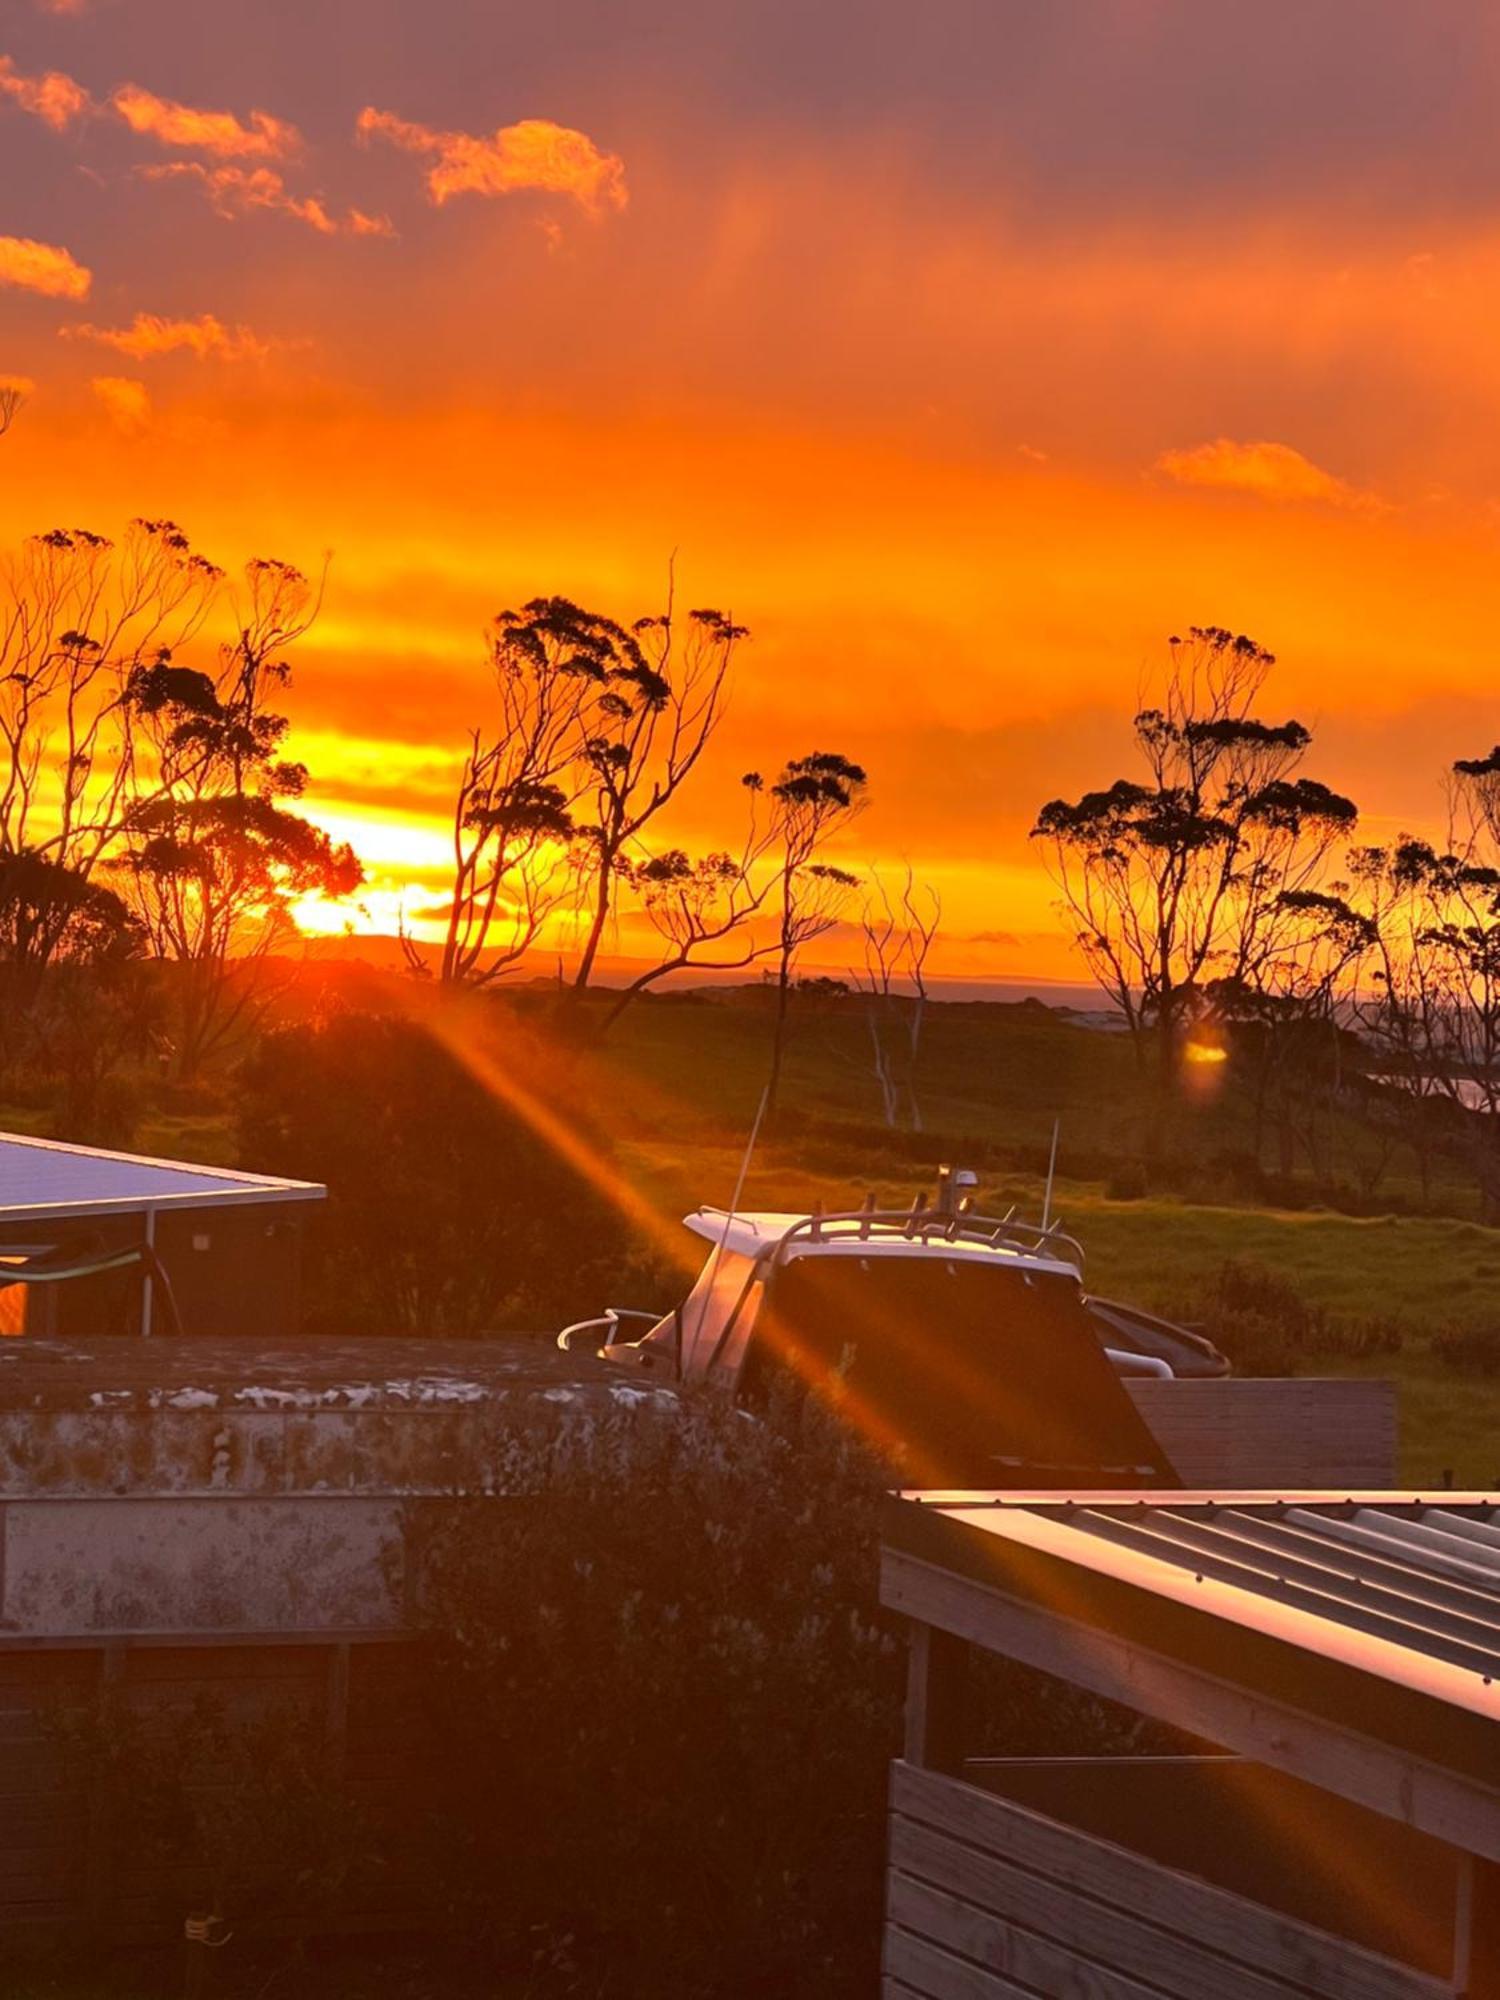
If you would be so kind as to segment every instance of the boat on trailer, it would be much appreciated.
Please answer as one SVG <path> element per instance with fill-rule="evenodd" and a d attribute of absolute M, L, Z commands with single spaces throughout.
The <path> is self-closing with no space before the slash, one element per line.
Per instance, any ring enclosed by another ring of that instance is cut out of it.
<path fill-rule="evenodd" d="M 750 1410 L 765 1410 L 778 1395 L 814 1396 L 842 1410 L 864 1437 L 901 1460 L 906 1475 L 932 1485 L 1057 1484 L 1085 1478 L 1100 1486 L 1171 1485 L 1174 1471 L 1124 1386 L 1127 1378 L 1228 1373 L 1227 1359 L 1203 1336 L 1127 1306 L 1090 1299 L 1083 1286 L 1083 1247 L 1054 1222 L 982 1215 L 973 1208 L 974 1174 L 944 1167 L 934 1196 L 922 1195 L 905 1211 L 865 1205 L 838 1213 L 749 1212 L 700 1207 L 683 1220 L 709 1249 L 687 1298 L 664 1314 L 614 1308 L 562 1330 L 558 1343 L 664 1383 L 716 1387 Z"/>

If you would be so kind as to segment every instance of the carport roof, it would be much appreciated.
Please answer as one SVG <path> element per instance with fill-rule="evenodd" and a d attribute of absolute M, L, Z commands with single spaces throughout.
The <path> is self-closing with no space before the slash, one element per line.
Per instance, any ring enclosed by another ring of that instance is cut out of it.
<path fill-rule="evenodd" d="M 0 1133 L 0 1223 L 60 1220 L 81 1216 L 130 1214 L 177 1207 L 193 1209 L 255 1203 L 315 1200 L 327 1196 L 323 1185 L 84 1147 L 22 1135 Z"/>

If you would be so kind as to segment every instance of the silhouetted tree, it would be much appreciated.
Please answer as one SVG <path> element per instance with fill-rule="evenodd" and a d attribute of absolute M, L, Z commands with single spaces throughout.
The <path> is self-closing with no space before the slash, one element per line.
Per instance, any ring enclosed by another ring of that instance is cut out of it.
<path fill-rule="evenodd" d="M 781 1082 L 794 968 L 804 947 L 833 928 L 859 877 L 818 857 L 838 829 L 865 809 L 867 778 L 864 768 L 838 753 L 817 752 L 788 762 L 771 789 L 776 866 L 774 955 L 776 997 L 771 1061 L 765 1100 L 767 1115 L 775 1108 Z"/>
<path fill-rule="evenodd" d="M 562 861 L 575 830 L 571 812 L 578 790 L 577 771 L 593 702 L 605 695 L 630 646 L 619 626 L 558 597 L 533 599 L 518 611 L 504 611 L 493 621 L 489 640 L 499 709 L 493 732 L 473 731 L 455 803 L 453 826 L 454 868 L 439 975 L 447 986 L 488 984 L 512 968 L 532 946 L 544 921 L 566 898 L 570 884 Z M 427 969 L 420 951 L 409 943 L 406 956 L 414 971 Z"/>
<path fill-rule="evenodd" d="M 1267 725 L 1250 712 L 1274 657 L 1253 640 L 1218 627 L 1193 628 L 1185 641 L 1174 638 L 1164 702 L 1137 714 L 1133 729 L 1145 779 L 1123 778 L 1074 802 L 1056 798 L 1041 809 L 1032 836 L 1047 840 L 1078 943 L 1096 980 L 1119 1007 L 1142 1059 L 1147 1032 L 1155 1032 L 1162 1087 L 1172 1088 L 1184 1033 L 1211 978 L 1244 979 L 1277 949 L 1277 939 L 1296 919 L 1285 892 L 1315 887 L 1333 843 L 1353 829 L 1357 815 L 1353 803 L 1314 781 L 1294 776 L 1311 738 L 1298 721 Z"/>
<path fill-rule="evenodd" d="M 1358 989 L 1359 974 L 1377 943 L 1374 920 L 1349 903 L 1350 884 L 1332 882 L 1326 890 L 1284 890 L 1268 919 L 1275 932 L 1275 942 L 1250 954 L 1241 970 L 1210 982 L 1204 992 L 1215 1017 L 1236 1027 L 1236 1053 L 1248 1065 L 1256 1157 L 1260 1160 L 1268 1121 L 1275 1120 L 1281 1174 L 1292 1173 L 1295 1142 L 1300 1135 L 1316 1171 L 1325 1172 L 1329 1163 L 1320 1156 L 1320 1113 L 1340 1095 L 1348 1010 Z"/>
<path fill-rule="evenodd" d="M 26 390 L 19 381 L 13 378 L 0 378 L 0 437 L 4 436 L 12 426 L 27 398 Z"/>
<path fill-rule="evenodd" d="M 680 620 L 669 601 L 665 613 L 637 621 L 629 630 L 610 625 L 611 653 L 605 680 L 589 702 L 577 768 L 580 812 L 574 850 L 583 938 L 574 984 L 579 991 L 588 988 L 621 888 L 640 858 L 637 850 L 647 830 L 697 766 L 721 718 L 732 657 L 748 630 L 717 610 L 696 609 Z"/>
<path fill-rule="evenodd" d="M 31 538 L 0 573 L 0 860 L 34 858 L 39 867 L 19 877 L 31 886 L 13 902 L 13 921 L 0 946 L 36 968 L 44 965 L 88 901 L 84 889 L 147 786 L 136 766 L 134 712 L 128 689 L 143 669 L 165 662 L 202 627 L 222 573 L 192 550 L 181 530 L 167 521 L 136 521 L 119 547 L 87 530 L 57 530 Z M 35 891 L 45 884 L 50 914 L 43 920 Z"/>
<path fill-rule="evenodd" d="M 1449 1128 L 1460 1135 L 1486 1214 L 1500 1213 L 1500 751 L 1499 746 L 1486 757 L 1456 762 L 1449 779 L 1447 840 L 1443 848 L 1405 834 L 1389 848 L 1367 847 L 1354 857 L 1357 880 L 1376 939 L 1374 972 L 1355 1002 L 1360 1024 L 1411 1090 L 1412 1121 L 1425 1173 L 1432 1136 L 1427 1109 L 1435 1103 L 1449 1106 Z"/>
<path fill-rule="evenodd" d="M 904 1117 L 911 1131 L 923 1129 L 917 1077 L 927 1002 L 926 963 L 941 920 L 941 897 L 930 885 L 918 885 L 908 863 L 899 897 L 895 897 L 877 869 L 872 871 L 875 892 L 865 902 L 861 920 L 863 967 L 852 975 L 863 998 L 873 1067 L 886 1125 L 895 1129 Z"/>
<path fill-rule="evenodd" d="M 350 895 L 362 879 L 362 868 L 347 843 L 339 843 L 285 804 L 306 790 L 307 768 L 282 757 L 289 720 L 269 704 L 291 675 L 283 653 L 309 630 L 317 611 L 317 596 L 306 578 L 289 564 L 257 558 L 247 566 L 239 636 L 223 649 L 216 677 L 160 659 L 131 673 L 125 692 L 129 710 L 150 753 L 132 764 L 135 792 L 123 821 L 118 875 L 158 957 L 177 966 L 174 986 L 179 1015 L 178 1063 L 188 1076 L 254 1004 L 255 986 L 242 962 L 261 957 L 291 930 L 288 906 L 301 895 Z"/>
<path fill-rule="evenodd" d="M 737 852 L 722 850 L 694 858 L 679 848 L 635 862 L 621 861 L 619 884 L 633 893 L 645 918 L 663 942 L 663 955 L 622 987 L 603 1025 L 607 1029 L 645 989 L 671 974 L 691 969 L 721 971 L 742 968 L 771 953 L 777 945 L 755 925 L 779 878 L 768 865 L 779 832 L 775 819 L 764 823 L 755 808 L 764 784 L 755 772 L 741 780 L 752 804 L 746 832 Z"/>

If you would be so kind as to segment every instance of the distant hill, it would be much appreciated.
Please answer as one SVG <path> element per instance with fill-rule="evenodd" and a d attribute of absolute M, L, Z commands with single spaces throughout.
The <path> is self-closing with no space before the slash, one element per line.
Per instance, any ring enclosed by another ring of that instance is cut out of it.
<path fill-rule="evenodd" d="M 1074 1011 L 1083 1026 L 1102 1026 L 1112 1013 L 1094 985 L 1023 977 L 983 978 L 933 976 L 929 982 L 932 996 L 939 1000 L 1016 1002 L 1032 996 L 1051 1007 Z M 399 936 L 361 933 L 330 936 L 306 935 L 300 952 L 308 961 L 339 964 L 361 963 L 377 969 L 406 969 L 406 948 Z M 760 984 L 739 969 L 722 972 L 690 970 L 660 983 L 660 991 L 682 991 L 700 987 L 737 988 Z M 504 983 L 510 987 L 554 983 L 560 966 L 565 980 L 572 968 L 571 955 L 537 954 Z M 646 960 L 605 955 L 599 959 L 601 985 L 622 984 L 645 969 Z M 803 976 L 847 979 L 846 966 L 809 962 L 801 969 Z M 416 942 L 414 949 L 434 968 L 439 955 L 437 947 Z"/>

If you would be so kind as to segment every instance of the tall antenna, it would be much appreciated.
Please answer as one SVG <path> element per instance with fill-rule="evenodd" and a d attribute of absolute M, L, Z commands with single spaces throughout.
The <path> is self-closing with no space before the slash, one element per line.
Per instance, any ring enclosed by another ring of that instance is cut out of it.
<path fill-rule="evenodd" d="M 1060 1126 L 1060 1117 L 1054 1119 L 1041 1225 L 1044 1236 L 1051 1227 L 1051 1214 Z"/>

